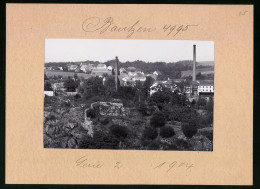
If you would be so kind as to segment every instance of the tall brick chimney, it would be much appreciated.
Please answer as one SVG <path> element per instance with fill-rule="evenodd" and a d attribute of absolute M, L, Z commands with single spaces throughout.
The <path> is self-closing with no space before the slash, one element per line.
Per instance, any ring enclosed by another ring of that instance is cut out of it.
<path fill-rule="evenodd" d="M 116 55 L 116 60 L 115 73 L 115 78 L 116 88 L 116 92 L 118 92 L 118 65 L 119 61 L 117 56 Z"/>
<path fill-rule="evenodd" d="M 196 81 L 196 45 L 193 45 L 193 81 Z"/>

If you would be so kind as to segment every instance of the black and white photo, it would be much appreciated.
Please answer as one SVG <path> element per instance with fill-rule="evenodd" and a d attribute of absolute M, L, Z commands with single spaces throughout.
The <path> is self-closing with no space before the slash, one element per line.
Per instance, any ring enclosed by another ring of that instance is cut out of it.
<path fill-rule="evenodd" d="M 44 119 L 43 128 L 44 148 L 93 149 L 128 150 L 160 150 L 183 151 L 213 151 L 213 124 L 214 90 L 214 41 L 173 40 L 134 40 L 104 39 L 45 39 L 44 89 Z"/>

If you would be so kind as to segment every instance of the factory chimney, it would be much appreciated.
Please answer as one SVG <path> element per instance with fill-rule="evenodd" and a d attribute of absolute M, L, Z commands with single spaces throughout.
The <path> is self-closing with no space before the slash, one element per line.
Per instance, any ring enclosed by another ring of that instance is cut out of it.
<path fill-rule="evenodd" d="M 193 45 L 193 81 L 196 81 L 196 45 Z"/>
<path fill-rule="evenodd" d="M 116 92 L 118 92 L 118 65 L 119 61 L 117 56 L 116 55 L 116 60 L 115 73 L 115 80 L 116 88 Z"/>

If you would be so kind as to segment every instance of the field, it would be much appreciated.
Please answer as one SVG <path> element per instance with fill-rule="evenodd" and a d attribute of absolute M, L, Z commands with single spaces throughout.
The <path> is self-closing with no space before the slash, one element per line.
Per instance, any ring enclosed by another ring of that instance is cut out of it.
<path fill-rule="evenodd" d="M 197 75 L 200 71 L 201 73 L 202 74 L 213 74 L 214 72 L 214 67 L 208 67 L 210 68 L 206 68 L 196 69 L 196 73 Z M 185 71 L 182 71 L 181 73 L 181 77 L 185 77 L 192 76 L 192 71 L 194 70 L 189 70 Z"/>
<path fill-rule="evenodd" d="M 75 73 L 76 72 L 71 72 L 55 71 L 49 71 L 45 70 L 45 75 L 46 73 L 47 77 L 59 76 L 60 74 L 63 78 L 67 78 L 68 76 L 73 77 Z M 86 79 L 90 77 L 92 76 L 89 74 L 81 73 L 77 73 L 77 75 L 80 79 L 82 76 L 85 80 Z"/>

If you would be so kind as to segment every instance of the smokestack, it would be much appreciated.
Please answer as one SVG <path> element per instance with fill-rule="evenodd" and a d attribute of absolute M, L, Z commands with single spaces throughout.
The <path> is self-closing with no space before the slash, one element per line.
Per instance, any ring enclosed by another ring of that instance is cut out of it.
<path fill-rule="evenodd" d="M 118 63 L 119 61 L 117 55 L 116 58 L 116 62 L 115 75 L 116 91 L 117 93 L 118 91 Z"/>
<path fill-rule="evenodd" d="M 193 45 L 193 81 L 196 81 L 196 45 Z"/>

